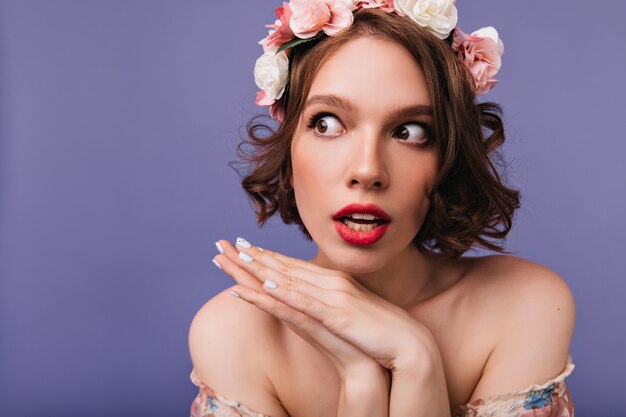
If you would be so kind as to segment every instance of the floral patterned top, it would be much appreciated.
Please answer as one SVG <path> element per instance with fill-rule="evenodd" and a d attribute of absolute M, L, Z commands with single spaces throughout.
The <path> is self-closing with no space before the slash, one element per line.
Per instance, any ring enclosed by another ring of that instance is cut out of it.
<path fill-rule="evenodd" d="M 196 375 L 194 369 L 192 369 L 190 376 L 192 383 L 199 387 L 199 392 L 192 404 L 190 417 L 204 417 L 208 416 L 225 417 L 270 417 L 270 416 L 258 413 L 250 409 L 237 401 L 226 398 L 221 395 L 199 380 Z"/>
<path fill-rule="evenodd" d="M 532 384 L 526 389 L 476 400 L 459 407 L 452 412 L 452 417 L 575 417 L 574 410 L 574 405 L 564 379 L 571 374 L 575 366 L 570 355 L 564 370 L 557 376 L 541 385 Z M 251 410 L 237 401 L 225 398 L 197 379 L 193 369 L 190 376 L 192 382 L 199 387 L 199 392 L 191 406 L 191 417 L 204 417 L 208 416 L 223 417 L 271 417 Z"/>

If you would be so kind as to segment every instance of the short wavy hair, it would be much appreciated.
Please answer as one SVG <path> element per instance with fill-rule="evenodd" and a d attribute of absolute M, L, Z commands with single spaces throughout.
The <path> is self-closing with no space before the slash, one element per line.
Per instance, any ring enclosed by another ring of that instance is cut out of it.
<path fill-rule="evenodd" d="M 451 259 L 457 258 L 475 245 L 499 252 L 506 252 L 498 240 L 504 240 L 512 226 L 513 215 L 520 204 L 520 192 L 506 186 L 497 168 L 506 168 L 506 163 L 498 149 L 505 140 L 501 106 L 492 102 L 477 103 L 472 76 L 447 43 L 405 17 L 374 9 L 363 8 L 354 12 L 354 22 L 350 27 L 331 37 L 327 36 L 295 46 L 291 51 L 289 79 L 285 93 L 276 104 L 285 118 L 275 129 L 262 121 L 268 116 L 261 115 L 253 117 L 246 125 L 246 135 L 237 148 L 238 154 L 248 169 L 241 182 L 243 188 L 253 203 L 259 227 L 277 212 L 285 224 L 297 224 L 308 239 L 312 239 L 299 215 L 290 181 L 292 174 L 290 152 L 291 142 L 314 77 L 327 58 L 340 47 L 351 40 L 361 37 L 377 38 L 395 42 L 407 49 L 424 72 L 434 110 L 434 137 L 441 156 L 438 178 L 429 197 L 430 207 L 422 226 L 412 242 L 421 250 L 439 253 Z"/>

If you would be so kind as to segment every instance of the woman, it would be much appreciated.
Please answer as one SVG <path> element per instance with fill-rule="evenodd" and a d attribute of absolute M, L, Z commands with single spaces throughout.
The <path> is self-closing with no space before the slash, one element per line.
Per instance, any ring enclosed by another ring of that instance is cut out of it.
<path fill-rule="evenodd" d="M 317 257 L 307 261 L 259 248 L 239 237 L 235 246 L 225 240 L 218 241 L 214 264 L 238 282 L 199 310 L 191 326 L 189 342 L 194 369 L 191 378 L 201 389 L 192 406 L 192 415 L 240 416 L 574 416 L 573 404 L 563 379 L 574 370 L 568 350 L 574 327 L 575 308 L 571 292 L 561 277 L 545 267 L 507 255 L 461 257 L 473 245 L 504 252 L 496 241 L 508 235 L 520 193 L 504 185 L 493 164 L 504 138 L 500 106 L 476 101 L 476 97 L 493 87 L 503 47 L 492 27 L 467 35 L 457 29 L 454 1 L 412 1 L 292 0 L 277 10 L 278 19 L 262 43 L 265 53 L 257 62 L 254 75 L 261 89 L 256 104 L 267 105 L 279 128 L 267 137 L 257 133 L 268 128 L 253 121 L 248 129 L 252 150 L 242 154 L 253 167 L 242 184 L 255 203 L 260 224 L 278 211 L 285 223 L 296 223 L 318 247 Z"/>

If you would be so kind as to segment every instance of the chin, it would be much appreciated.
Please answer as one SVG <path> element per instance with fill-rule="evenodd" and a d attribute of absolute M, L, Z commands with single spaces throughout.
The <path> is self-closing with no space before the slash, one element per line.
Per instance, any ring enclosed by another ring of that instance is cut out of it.
<path fill-rule="evenodd" d="M 328 251 L 324 251 L 326 259 L 331 263 L 330 268 L 335 269 L 350 274 L 369 274 L 380 270 L 389 262 L 388 254 L 384 254 L 372 248 L 365 250 L 361 247 L 334 249 Z"/>

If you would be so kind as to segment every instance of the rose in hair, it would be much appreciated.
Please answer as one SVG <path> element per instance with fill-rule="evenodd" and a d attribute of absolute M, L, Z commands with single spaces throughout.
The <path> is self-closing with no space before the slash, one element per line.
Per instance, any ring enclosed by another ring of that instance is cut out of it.
<path fill-rule="evenodd" d="M 455 30 L 455 38 L 453 44 L 453 48 L 457 50 L 459 57 L 469 69 L 473 76 L 475 83 L 477 94 L 481 95 L 486 93 L 499 81 L 494 78 L 501 66 L 501 57 L 504 51 L 504 46 L 502 41 L 499 37 L 497 30 L 494 27 L 490 26 L 479 29 L 468 36 L 459 29 Z"/>
<path fill-rule="evenodd" d="M 262 91 L 257 94 L 256 104 L 261 105 L 269 105 L 273 104 L 275 100 L 279 99 L 283 93 L 288 80 L 288 70 L 289 62 L 285 52 L 282 51 L 276 54 L 267 53 L 260 56 L 257 60 L 255 65 L 254 74 L 256 84 Z"/>
<path fill-rule="evenodd" d="M 365 0 L 361 1 L 355 1 L 357 8 L 379 8 L 384 11 L 390 13 L 396 11 L 394 5 L 393 6 L 394 0 Z"/>
<path fill-rule="evenodd" d="M 421 26 L 426 28 L 442 39 L 446 39 L 455 27 L 457 23 L 458 17 L 455 0 L 394 0 L 393 3 L 396 10 L 408 16 Z"/>
<path fill-rule="evenodd" d="M 274 24 L 264 25 L 267 27 L 271 28 L 268 36 L 259 42 L 263 47 L 265 53 L 276 53 L 279 47 L 283 44 L 293 39 L 295 36 L 289 25 L 292 13 L 288 2 L 283 2 L 283 6 L 276 8 L 275 12 L 278 19 L 276 20 Z"/>
<path fill-rule="evenodd" d="M 336 35 L 339 31 L 350 26 L 353 21 L 353 11 L 356 7 L 353 0 L 291 0 L 289 4 L 292 12 L 290 23 L 290 28 L 297 37 L 303 39 L 307 39 L 316 35 L 320 30 L 330 36 Z"/>

